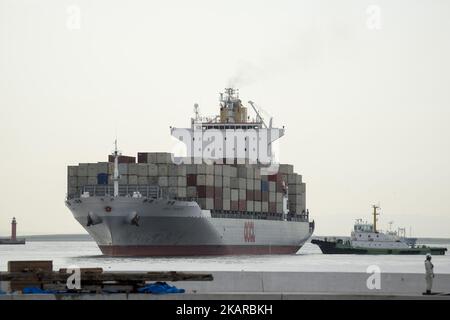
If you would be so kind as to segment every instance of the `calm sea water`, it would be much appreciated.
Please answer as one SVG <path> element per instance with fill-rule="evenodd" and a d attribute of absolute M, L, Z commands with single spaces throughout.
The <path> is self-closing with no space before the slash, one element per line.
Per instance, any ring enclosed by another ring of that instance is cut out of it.
<path fill-rule="evenodd" d="M 424 256 L 391 256 L 385 255 L 375 256 L 353 255 L 323 255 L 317 246 L 308 243 L 295 255 L 234 256 L 202 257 L 170 257 L 148 258 L 114 258 L 102 256 L 95 242 L 91 241 L 30 241 L 25 245 L 0 245 L 0 271 L 6 271 L 8 260 L 53 260 L 55 269 L 75 265 L 81 267 L 101 267 L 105 270 L 112 271 L 229 271 L 303 271 L 366 272 L 367 267 L 371 265 L 378 265 L 382 272 L 424 273 Z M 432 257 L 436 273 L 450 273 L 450 256 L 448 251 L 445 256 L 438 256 Z M 450 249 L 450 243 L 435 245 L 433 246 L 445 246 Z"/>

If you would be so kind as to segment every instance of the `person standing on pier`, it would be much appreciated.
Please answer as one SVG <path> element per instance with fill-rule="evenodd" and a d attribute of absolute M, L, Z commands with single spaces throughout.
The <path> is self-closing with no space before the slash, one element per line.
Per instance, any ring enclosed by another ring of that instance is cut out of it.
<path fill-rule="evenodd" d="M 434 266 L 431 262 L 431 255 L 429 254 L 426 255 L 425 266 L 425 270 L 426 276 L 425 274 L 426 284 L 426 293 L 424 293 L 428 295 L 431 294 L 432 285 L 434 276 Z"/>

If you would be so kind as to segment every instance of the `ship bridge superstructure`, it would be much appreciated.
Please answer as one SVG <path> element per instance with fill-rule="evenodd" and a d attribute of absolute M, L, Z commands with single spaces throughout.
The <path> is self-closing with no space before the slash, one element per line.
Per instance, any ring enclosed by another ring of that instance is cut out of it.
<path fill-rule="evenodd" d="M 186 152 L 183 156 L 184 159 L 190 159 L 195 163 L 215 163 L 240 164 L 245 163 L 271 165 L 277 162 L 276 148 L 274 142 L 285 135 L 285 128 L 276 128 L 272 126 L 272 119 L 271 117 L 268 126 L 260 111 L 252 101 L 247 102 L 256 113 L 252 119 L 248 114 L 248 107 L 244 106 L 240 98 L 238 89 L 226 88 L 224 93 L 220 93 L 220 113 L 213 117 L 201 117 L 198 104 L 193 105 L 195 115 L 191 120 L 191 128 L 171 128 L 171 134 L 185 145 Z"/>

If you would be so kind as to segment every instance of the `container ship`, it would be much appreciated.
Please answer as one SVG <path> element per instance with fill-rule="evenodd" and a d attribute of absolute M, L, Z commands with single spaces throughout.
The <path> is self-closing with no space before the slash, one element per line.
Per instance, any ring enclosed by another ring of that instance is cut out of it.
<path fill-rule="evenodd" d="M 228 88 L 220 96 L 220 115 L 208 118 L 200 116 L 198 104 L 194 106 L 195 115 L 191 120 L 191 128 L 170 128 L 171 133 L 183 147 L 184 153 L 179 156 L 164 152 L 139 152 L 136 157 L 123 155 L 118 151 L 116 142 L 115 149 L 105 162 L 89 163 L 68 166 L 68 185 L 66 205 L 78 222 L 83 226 L 96 242 L 104 255 L 113 256 L 177 256 L 263 254 L 295 254 L 311 236 L 314 230 L 314 221 L 309 220 L 309 212 L 306 208 L 306 187 L 300 174 L 295 173 L 292 165 L 282 164 L 275 160 L 275 142 L 284 135 L 285 129 L 272 127 L 272 118 L 267 124 L 256 104 L 248 102 L 257 117 L 250 119 L 236 89 Z"/>

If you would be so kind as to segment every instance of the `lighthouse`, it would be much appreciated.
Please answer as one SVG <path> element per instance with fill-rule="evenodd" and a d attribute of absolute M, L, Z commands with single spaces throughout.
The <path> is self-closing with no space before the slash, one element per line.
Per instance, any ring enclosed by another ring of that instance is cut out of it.
<path fill-rule="evenodd" d="M 17 233 L 16 234 L 17 223 L 15 217 L 13 217 L 11 224 L 11 239 L 12 241 L 16 241 L 17 239 L 17 235 L 16 237 Z"/>

